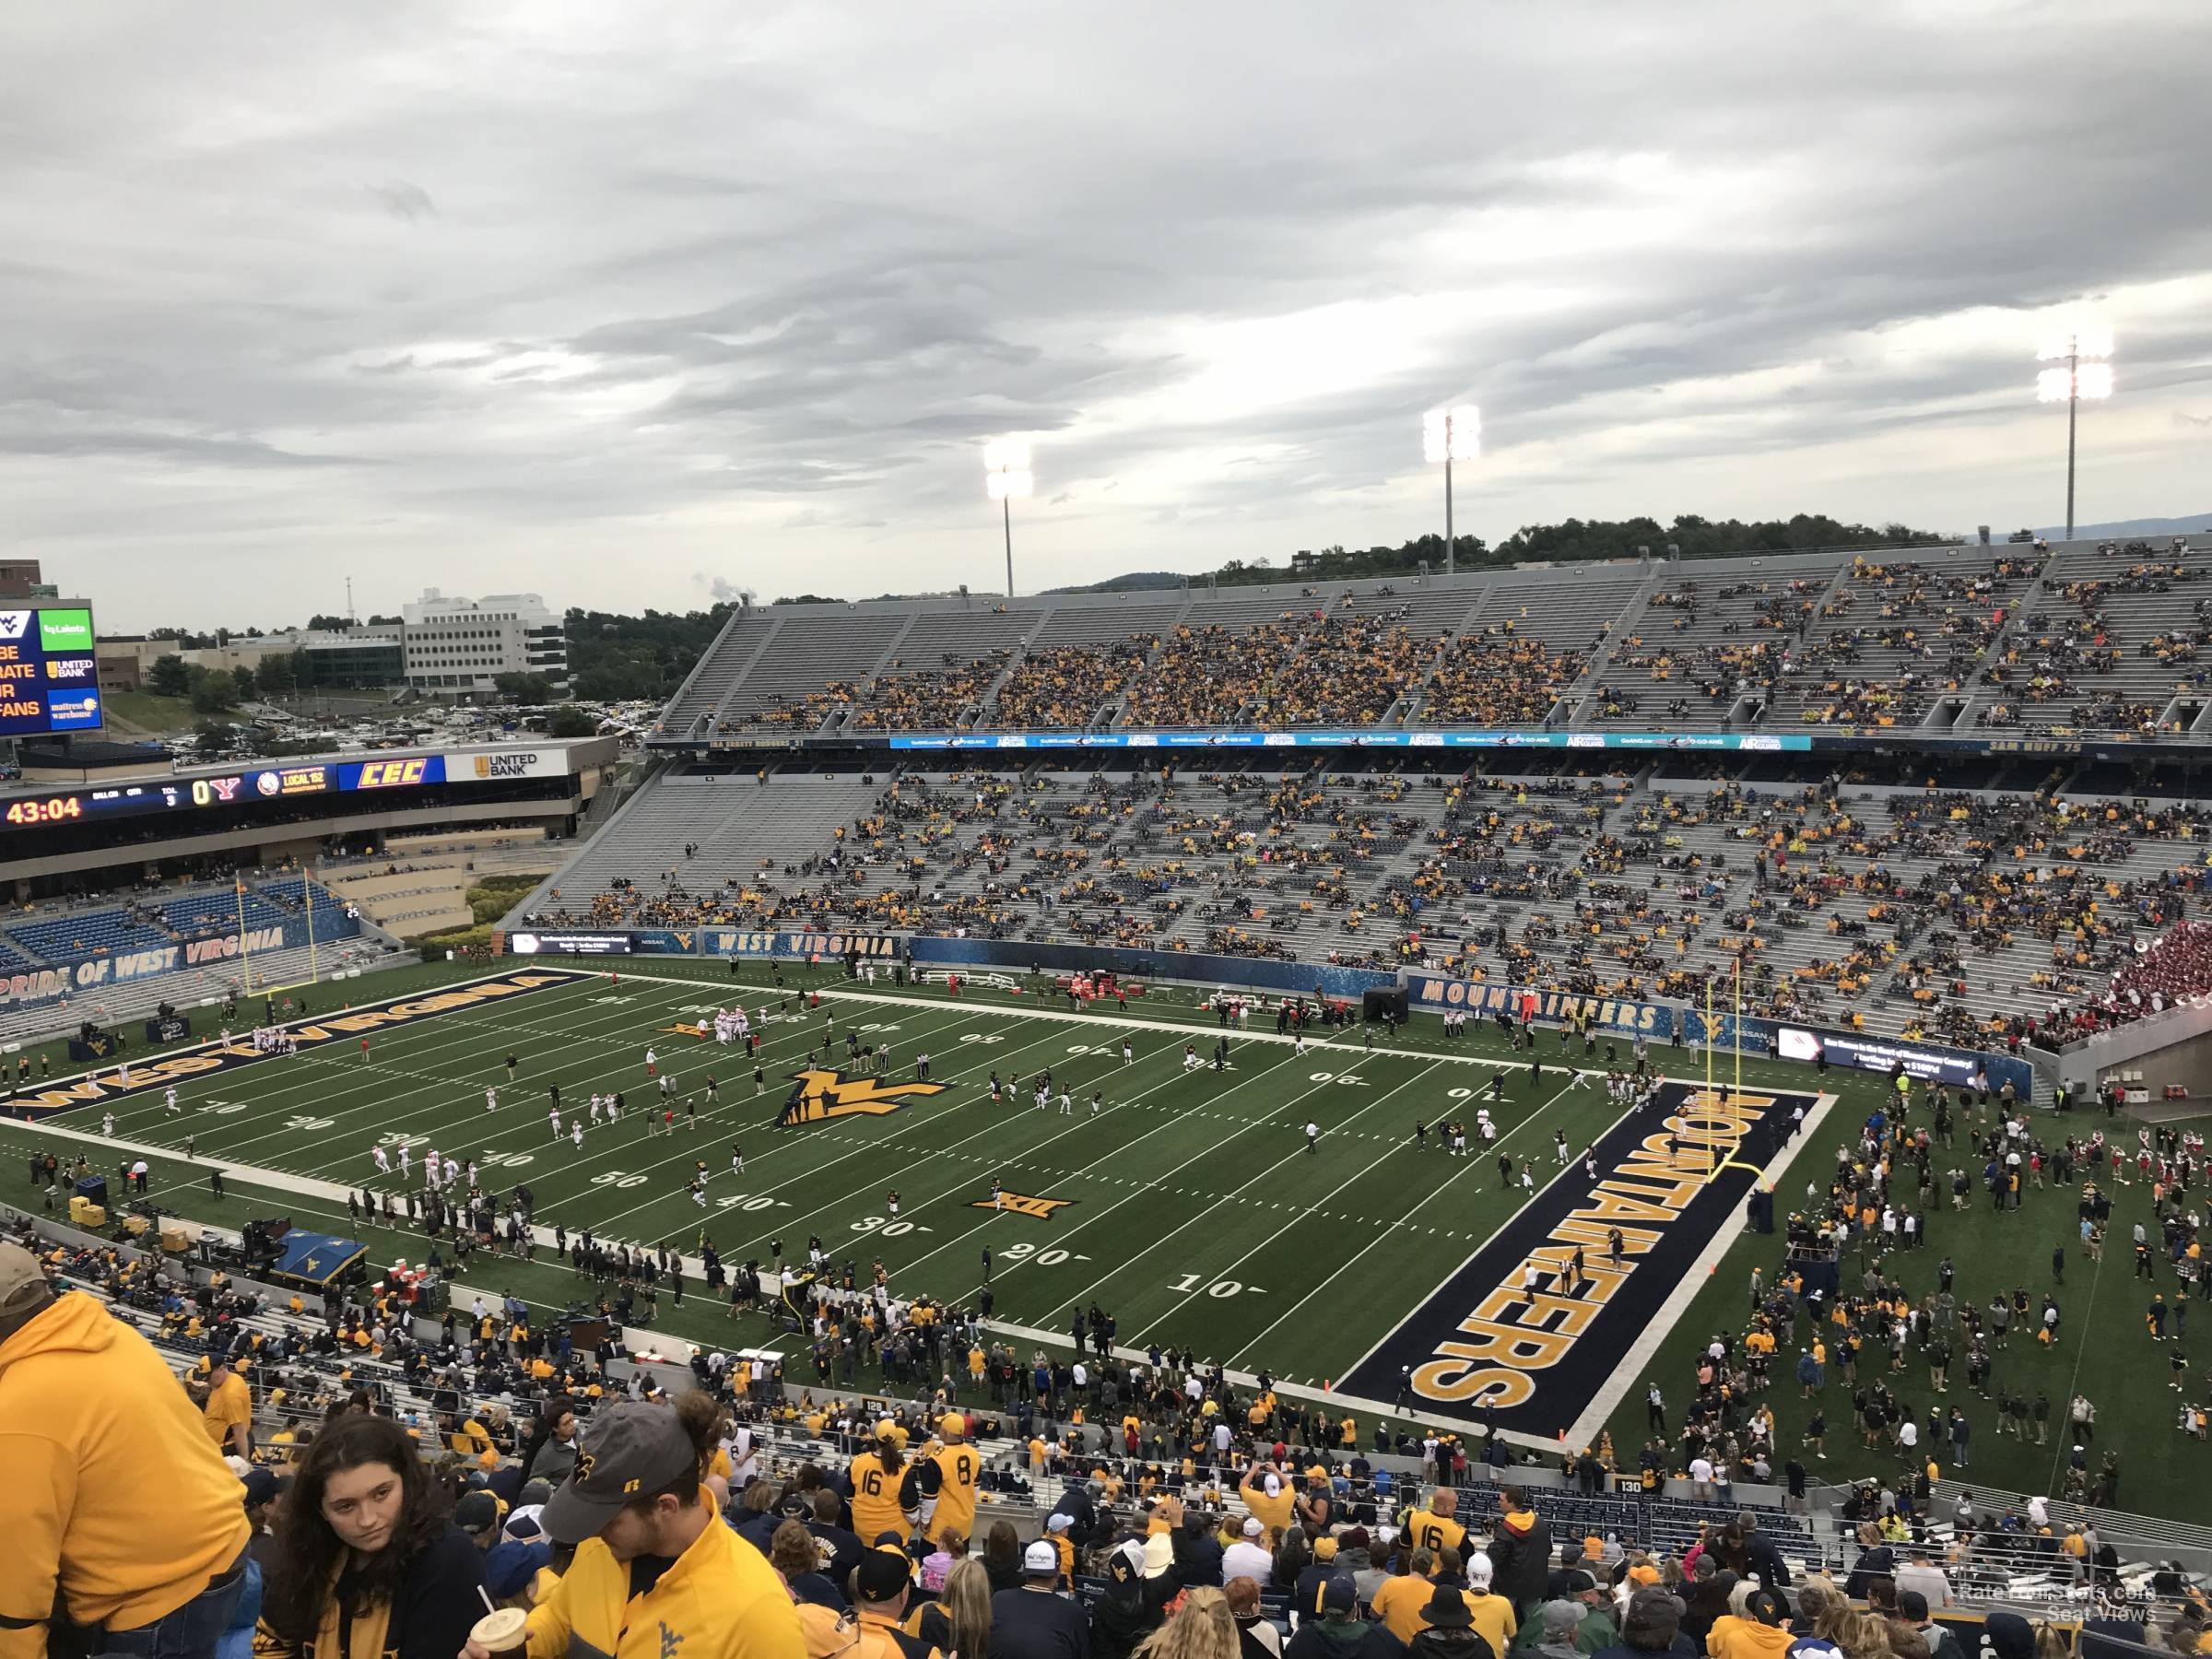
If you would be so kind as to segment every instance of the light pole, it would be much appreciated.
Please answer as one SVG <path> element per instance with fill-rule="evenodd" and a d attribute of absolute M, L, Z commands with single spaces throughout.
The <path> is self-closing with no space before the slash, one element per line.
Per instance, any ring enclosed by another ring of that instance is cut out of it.
<path fill-rule="evenodd" d="M 1446 517 L 1445 574 L 1453 574 L 1455 564 L 1452 463 L 1477 459 L 1480 452 L 1480 422 L 1478 409 L 1471 405 L 1428 410 L 1423 418 L 1424 457 L 1430 465 L 1441 461 L 1444 470 Z"/>
<path fill-rule="evenodd" d="M 1001 501 L 1006 549 L 1007 596 L 1011 599 L 1015 593 L 1011 548 L 1010 503 L 1012 499 L 1031 497 L 1035 481 L 1030 467 L 1030 451 L 1026 440 L 1005 438 L 990 441 L 983 451 L 988 497 Z"/>
<path fill-rule="evenodd" d="M 2112 396 L 2114 372 L 2109 360 L 2114 349 L 2112 334 L 2100 325 L 2086 324 L 2045 339 L 2039 350 L 2039 361 L 2065 364 L 2039 371 L 2037 388 L 2038 402 L 2068 404 L 2068 435 L 2066 474 L 2066 540 L 2074 539 L 2077 406 L 2082 398 L 2100 400 Z"/>

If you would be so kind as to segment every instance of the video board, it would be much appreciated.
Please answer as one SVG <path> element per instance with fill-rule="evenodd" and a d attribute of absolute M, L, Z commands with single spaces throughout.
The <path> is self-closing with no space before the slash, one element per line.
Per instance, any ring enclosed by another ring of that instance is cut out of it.
<path fill-rule="evenodd" d="M 95 731 L 104 724 L 98 677 L 91 609 L 78 604 L 0 609 L 0 739 Z"/>

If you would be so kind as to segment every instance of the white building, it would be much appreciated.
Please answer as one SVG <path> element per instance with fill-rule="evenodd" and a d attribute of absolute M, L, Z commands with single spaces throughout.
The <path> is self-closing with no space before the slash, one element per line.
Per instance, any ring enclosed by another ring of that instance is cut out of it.
<path fill-rule="evenodd" d="M 476 600 L 444 596 L 437 589 L 426 589 L 420 600 L 403 606 L 405 670 L 407 684 L 423 691 L 451 693 L 493 693 L 499 675 L 512 673 L 538 674 L 551 682 L 557 693 L 564 692 L 570 678 L 562 616 L 535 594 L 490 595 Z"/>

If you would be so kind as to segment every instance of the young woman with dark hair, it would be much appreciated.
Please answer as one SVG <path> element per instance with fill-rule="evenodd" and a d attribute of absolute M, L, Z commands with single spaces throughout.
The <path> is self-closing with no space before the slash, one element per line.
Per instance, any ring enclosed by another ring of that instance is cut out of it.
<path fill-rule="evenodd" d="M 466 1535 L 451 1524 L 449 1505 L 424 1468 L 417 1443 L 391 1419 L 348 1415 L 328 1424 L 312 1443 L 278 1513 L 263 1604 L 260 1650 L 313 1659 L 453 1659 L 483 1609 L 479 1593 L 482 1556 Z"/>

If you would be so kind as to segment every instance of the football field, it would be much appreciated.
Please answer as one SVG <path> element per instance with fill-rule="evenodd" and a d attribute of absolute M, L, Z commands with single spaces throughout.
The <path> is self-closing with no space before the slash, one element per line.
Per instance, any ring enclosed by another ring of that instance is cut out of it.
<path fill-rule="evenodd" d="M 344 1188 L 401 1192 L 398 1149 L 476 1162 L 488 1190 L 528 1182 L 539 1224 L 683 1251 L 693 1276 L 702 1230 L 728 1262 L 806 1262 L 809 1237 L 865 1278 L 880 1259 L 896 1291 L 974 1306 L 989 1265 L 994 1323 L 1017 1337 L 1065 1342 L 1072 1322 L 1093 1305 L 1113 1315 L 1123 1347 L 1171 1347 L 1357 1403 L 1392 1406 L 1410 1367 L 1418 1411 L 1465 1420 L 1487 1399 L 1502 1427 L 1539 1441 L 1601 1421 L 1620 1395 L 1614 1375 L 1664 1324 L 1702 1253 L 1719 1253 L 1755 1168 L 1775 1153 L 1773 1123 L 1817 1096 L 1770 1093 L 1767 1128 L 1729 1163 L 1709 1146 L 1645 1147 L 1696 1118 L 1688 1053 L 1659 1051 L 1686 1078 L 1632 1121 L 1606 1094 L 1602 1042 L 1587 1071 L 1566 1070 L 1556 1034 L 1542 1034 L 1532 1066 L 1488 1038 L 1446 1041 L 1426 1019 L 1394 1046 L 1354 1029 L 1288 1041 L 1266 1026 L 1228 1032 L 1228 1065 L 1211 1066 L 1217 1020 L 1187 1002 L 1155 998 L 1071 1013 L 1065 1000 L 979 990 L 955 1000 L 794 969 L 782 993 L 752 964 L 735 978 L 687 961 L 595 972 L 538 963 L 304 1026 L 296 1055 L 197 1050 L 43 1092 L 45 1123 L 95 1137 L 111 1112 L 116 1141 L 222 1161 L 241 1179 L 319 1206 L 300 1223 L 344 1231 Z M 703 1041 L 684 1028 L 741 1001 L 763 1040 L 759 1085 L 740 1046 Z M 1540 1312 L 1520 1290 L 1528 1256 L 1562 1269 L 1578 1243 L 1585 1259 L 1579 1303 L 1547 1281 Z M 1450 1157 L 1433 1126 L 1488 1106 L 1500 1138 Z M 646 1053 L 674 1080 L 674 1133 L 648 1130 L 664 1101 Z M 589 1127 L 587 1099 L 622 1091 L 624 1121 Z M 885 1076 L 851 1056 L 851 1040 L 892 1050 Z M 1620 1265 L 1606 1267 L 1606 1231 L 1618 1224 L 1628 1238 Z M 1039 1112 L 1032 1079 L 1049 1067 L 1053 1094 Z M 479 1260 L 468 1276 L 481 1284 L 509 1270 Z M 795 1090 L 804 1122 L 776 1125 Z M 558 1139 L 548 1116 L 556 1083 L 563 1112 Z M 704 1206 L 688 1189 L 704 1164 Z M 819 985 L 818 1009 L 794 987 Z"/>
<path fill-rule="evenodd" d="M 779 1348 L 797 1386 L 814 1380 L 805 1340 L 703 1301 L 695 1250 L 703 1228 L 733 1266 L 781 1242 L 803 1265 L 810 1235 L 864 1277 L 880 1257 L 896 1289 L 973 1306 L 990 1248 L 994 1324 L 1018 1348 L 1066 1347 L 1071 1316 L 1094 1303 L 1113 1314 L 1124 1353 L 1173 1344 L 1367 1418 L 1396 1406 L 1401 1366 L 1415 1376 L 1414 1420 L 1480 1422 L 1487 1399 L 1503 1430 L 1544 1449 L 1609 1428 L 1625 1464 L 1646 1437 L 1642 1382 L 1657 1380 L 1677 1424 L 1699 1348 L 1743 1327 L 1751 1269 L 1773 1282 L 1783 1241 L 1740 1225 L 1754 1167 L 1777 1174 L 1781 1212 L 1825 1189 L 1838 1149 L 1888 1093 L 1881 1077 L 1745 1059 L 1742 1091 L 1725 1113 L 1703 1098 L 1704 1055 L 1655 1046 L 1653 1061 L 1674 1078 L 1656 1107 L 1624 1119 L 1598 1082 L 1571 1081 L 1555 1031 L 1539 1033 L 1540 1081 L 1488 1026 L 1449 1040 L 1429 1016 L 1371 1051 L 1358 1030 L 1297 1048 L 1266 1027 L 1231 1035 L 1229 1070 L 1184 1071 L 1185 1041 L 1207 1054 L 1220 1030 L 1183 990 L 1073 1015 L 1064 1000 L 972 985 L 964 994 L 853 985 L 837 970 L 745 964 L 735 977 L 698 960 L 628 961 L 618 979 L 522 959 L 495 973 L 441 964 L 315 988 L 300 1053 L 271 1058 L 195 1045 L 135 1060 L 127 1090 L 110 1066 L 19 1090 L 0 1120 L 0 1155 L 85 1153 L 109 1178 L 144 1154 L 161 1208 L 217 1226 L 270 1215 L 366 1241 L 376 1265 L 428 1253 L 419 1226 L 351 1222 L 347 1190 L 402 1190 L 375 1169 L 372 1147 L 474 1159 L 488 1188 L 533 1187 L 539 1223 L 682 1249 L 689 1265 L 686 1302 L 663 1296 L 653 1328 L 715 1346 Z M 2123 1245 L 2094 1265 L 2070 1247 L 2062 1281 L 2049 1257 L 2072 1239 L 2077 1191 L 2032 1189 L 2019 1210 L 1933 1208 L 1929 1249 L 1894 1253 L 1885 1266 L 1917 1297 L 1952 1259 L 1962 1298 L 2047 1287 L 2065 1309 L 2057 1342 L 2003 1349 L 1995 1381 L 2062 1402 L 2081 1391 L 2100 1409 L 2097 1452 L 2121 1450 L 2124 1507 L 2189 1514 L 2208 1473 L 2205 1445 L 2176 1434 L 2169 1359 L 2207 1341 L 2147 1342 L 2141 1312 L 2151 1294 L 2176 1290 L 2165 1265 L 2144 1284 Z M 1850 1417 L 1854 1386 L 1831 1364 L 1819 1400 L 1806 1401 L 1785 1363 L 1768 1394 L 1789 1456 L 1816 1403 L 1830 1418 L 1820 1477 L 1892 1471 L 1895 1451 L 1864 1443 Z M 1999 1437 L 1994 1398 L 1952 1385 L 1978 1433 L 1968 1479 L 2030 1492 L 2057 1490 L 2066 1448 Z M 591 1288 L 543 1248 L 534 1263 L 475 1257 L 460 1280 L 556 1313 Z M 737 1000 L 764 1023 L 761 1092 L 737 1052 L 672 1030 Z M 1488 1100 L 1497 1077 L 1505 1100 L 1491 1109 L 1515 1179 L 1501 1182 L 1495 1152 L 1449 1157 L 1433 1126 Z M 698 1128 L 647 1135 L 648 1047 L 700 1110 Z M 547 1088 L 560 1084 L 564 1132 L 592 1092 L 626 1094 L 629 1121 L 553 1142 Z M 1071 1114 L 1035 1111 L 1026 1088 L 991 1104 L 987 1077 L 1031 1078 L 1047 1065 L 1071 1094 Z M 2134 1134 L 2130 1123 L 2038 1114 L 2040 1135 Z M 847 1031 L 894 1052 L 882 1079 L 845 1062 Z M 1880 1375 L 1917 1409 L 1936 1404 L 1921 1366 Z M 2151 1218 L 2147 1188 L 2120 1188 L 2115 1228 Z M 1585 1279 L 1571 1296 L 1549 1276 L 1578 1243 Z M 1809 1129 L 1779 1147 L 1776 1117 L 1806 1105 Z M 1629 1271 L 1610 1267 L 1603 1240 L 1619 1226 Z M 795 1086 L 807 1121 L 774 1126 Z M 700 1161 L 710 1170 L 703 1210 L 687 1190 Z M 211 1197 L 206 1172 L 220 1159 L 229 1195 Z M 1734 1081 L 1734 1056 L 1713 1056 L 1715 1081 Z M 0 1195 L 40 1202 L 18 1175 Z M 927 1051 L 935 1092 L 912 1087 Z M 1531 1259 L 1548 1282 L 1520 1294 Z"/>

